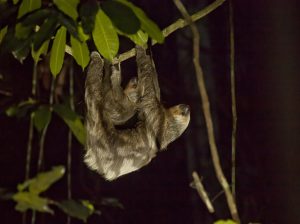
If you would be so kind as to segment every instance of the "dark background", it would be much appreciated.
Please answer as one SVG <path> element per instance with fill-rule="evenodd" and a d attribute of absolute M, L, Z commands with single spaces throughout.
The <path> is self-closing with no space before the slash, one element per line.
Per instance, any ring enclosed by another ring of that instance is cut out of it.
<path fill-rule="evenodd" d="M 297 1 L 259 1 L 243 0 L 233 2 L 234 7 L 236 83 L 237 93 L 238 126 L 237 137 L 237 204 L 243 223 L 255 222 L 264 223 L 300 223 L 299 211 L 300 193 L 299 166 L 300 126 L 300 65 L 299 61 L 300 19 Z M 190 125 L 184 134 L 147 166 L 137 172 L 124 176 L 113 182 L 106 182 L 98 175 L 88 170 L 82 162 L 83 152 L 82 147 L 74 139 L 73 158 L 73 197 L 93 200 L 97 205 L 103 197 L 115 197 L 123 204 L 124 209 L 99 206 L 103 216 L 92 216 L 88 223 L 212 223 L 213 220 L 230 218 L 224 195 L 217 197 L 213 202 L 217 213 L 210 216 L 194 189 L 189 187 L 192 170 L 198 171 L 211 198 L 215 197 L 221 190 L 214 173 L 208 146 L 205 126 L 192 61 L 192 42 L 190 28 L 185 28 L 168 37 L 163 45 L 157 45 L 152 49 L 158 72 L 163 102 L 167 106 L 179 103 L 190 104 L 192 112 Z M 201 63 L 204 70 L 214 119 L 215 131 L 222 164 L 226 175 L 230 181 L 231 135 L 231 103 L 230 88 L 228 3 L 226 1 L 222 6 L 197 23 L 201 36 Z M 24 179 L 25 156 L 28 133 L 28 119 L 7 118 L 2 112 L 0 118 L 0 186 L 12 190 Z M 4 78 L 0 83 L 1 87 L 7 88 L 13 92 L 13 96 L 9 98 L 1 96 L 0 105 L 3 109 L 12 103 L 26 99 L 30 94 L 32 60 L 28 59 L 22 65 L 10 56 L 4 54 L 0 61 L 0 71 Z M 46 139 L 45 171 L 58 164 L 66 164 L 67 127 L 55 116 Z M 144 1 L 135 1 L 162 28 L 170 24 L 178 18 L 179 14 L 171 1 Z M 0 201 L 0 223 L 21 223 L 21 215 L 14 211 L 14 202 Z M 66 177 L 48 190 L 47 196 L 58 200 L 66 198 Z M 84 76 L 80 72 L 77 76 L 76 108 L 84 112 L 82 99 Z M 67 219 L 60 211 L 56 211 L 56 216 L 46 215 L 36 217 L 39 223 L 63 223 Z M 201 1 L 187 0 L 183 1 L 191 14 L 213 1 Z M 126 74 L 134 74 L 134 60 L 122 64 L 126 80 Z M 37 148 L 33 152 L 32 175 L 35 173 L 37 154 Z M 129 46 L 125 40 L 124 49 Z M 79 222 L 72 219 L 72 223 Z"/>

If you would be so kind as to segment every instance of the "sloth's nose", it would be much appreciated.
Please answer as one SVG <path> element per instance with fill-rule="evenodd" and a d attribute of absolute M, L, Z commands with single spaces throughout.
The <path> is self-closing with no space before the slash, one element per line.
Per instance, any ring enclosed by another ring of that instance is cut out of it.
<path fill-rule="evenodd" d="M 189 105 L 188 105 L 183 104 L 179 105 L 180 110 L 182 111 L 182 115 L 186 116 L 187 115 L 190 113 L 190 109 Z"/>
<path fill-rule="evenodd" d="M 137 87 L 138 81 L 137 77 L 135 77 L 131 79 L 131 81 L 133 88 L 136 88 Z"/>

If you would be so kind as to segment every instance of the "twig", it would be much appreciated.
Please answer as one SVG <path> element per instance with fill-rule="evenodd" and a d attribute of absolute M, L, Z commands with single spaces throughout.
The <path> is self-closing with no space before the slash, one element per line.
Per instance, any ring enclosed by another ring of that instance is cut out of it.
<path fill-rule="evenodd" d="M 70 200 L 72 197 L 72 175 L 71 171 L 72 165 L 72 132 L 69 128 L 68 137 L 68 143 L 67 162 L 67 198 Z M 71 59 L 71 63 L 69 73 L 69 88 L 70 100 L 70 104 L 71 110 L 75 111 L 74 100 L 74 74 L 73 63 L 73 59 Z M 71 222 L 71 218 L 68 214 L 67 219 L 67 224 L 70 224 Z"/>
<path fill-rule="evenodd" d="M 40 171 L 44 158 L 44 145 L 46 136 L 48 129 L 48 127 L 50 123 L 50 120 L 45 126 L 42 132 L 42 134 L 40 140 L 40 146 L 39 150 L 38 163 L 37 170 Z M 54 100 L 54 95 L 55 83 L 55 79 L 53 76 L 52 79 L 50 91 L 50 95 L 49 100 L 50 109 L 52 112 L 52 108 Z"/>
<path fill-rule="evenodd" d="M 207 208 L 210 213 L 214 213 L 215 211 L 213 206 L 203 185 L 197 173 L 197 172 L 194 171 L 192 174 L 195 186 L 196 189 L 200 197 L 205 204 Z"/>
<path fill-rule="evenodd" d="M 235 57 L 234 34 L 233 13 L 233 4 L 232 0 L 229 0 L 229 18 L 230 40 L 230 70 L 231 84 L 231 88 L 232 120 L 232 131 L 231 144 L 232 158 L 231 177 L 232 193 L 235 198 L 236 194 L 236 142 L 237 120 L 236 99 L 235 77 Z"/>
<path fill-rule="evenodd" d="M 8 91 L 2 90 L 0 90 L 0 94 L 4 95 L 5 96 L 12 96 L 12 93 Z"/>
<path fill-rule="evenodd" d="M 217 178 L 223 189 L 225 193 L 230 212 L 232 217 L 235 222 L 240 223 L 239 217 L 236 206 L 234 198 L 230 190 L 230 187 L 226 179 L 220 164 L 220 161 L 216 144 L 213 128 L 212 115 L 211 117 L 209 100 L 204 80 L 204 74 L 199 62 L 200 60 L 199 54 L 200 44 L 200 36 L 197 27 L 196 27 L 184 6 L 180 0 L 173 0 L 176 6 L 183 16 L 187 22 L 189 24 L 193 34 L 193 52 L 194 56 L 193 60 L 199 89 L 202 102 L 202 106 L 208 134 L 208 137 L 212 159 Z"/>
<path fill-rule="evenodd" d="M 29 129 L 29 133 L 27 145 L 26 159 L 25 176 L 25 181 L 29 179 L 30 175 L 31 161 L 32 147 L 34 134 L 33 119 L 33 113 L 31 113 L 30 118 Z M 37 74 L 37 64 L 34 64 L 33 68 L 32 79 L 32 88 L 31 90 L 32 96 L 35 100 L 36 96 Z M 27 215 L 26 211 L 23 215 L 22 222 L 24 224 L 26 223 Z"/>
<path fill-rule="evenodd" d="M 224 194 L 224 190 L 222 190 L 216 194 L 211 200 L 213 202 L 217 199 L 223 194 Z"/>

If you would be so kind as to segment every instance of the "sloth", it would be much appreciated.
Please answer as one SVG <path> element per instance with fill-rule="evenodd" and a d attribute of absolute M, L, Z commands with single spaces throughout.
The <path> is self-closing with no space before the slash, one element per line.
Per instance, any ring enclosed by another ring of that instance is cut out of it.
<path fill-rule="evenodd" d="M 110 118 L 110 114 L 105 112 L 105 98 L 103 68 L 104 61 L 98 53 L 92 52 L 85 85 L 85 100 L 87 108 L 86 121 L 87 136 L 86 141 L 86 152 L 84 161 L 90 169 L 95 170 L 105 178 L 110 181 L 129 173 L 138 170 L 149 163 L 156 155 L 160 151 L 166 148 L 168 144 L 178 138 L 188 126 L 190 118 L 190 111 L 189 106 L 182 104 L 177 105 L 167 109 L 160 103 L 159 88 L 157 84 L 157 76 L 153 62 L 142 47 L 136 46 L 136 60 L 138 71 L 138 80 L 137 89 L 138 99 L 136 106 L 139 120 L 134 128 L 129 129 L 117 130 Z M 112 92 L 120 87 L 112 85 Z"/>

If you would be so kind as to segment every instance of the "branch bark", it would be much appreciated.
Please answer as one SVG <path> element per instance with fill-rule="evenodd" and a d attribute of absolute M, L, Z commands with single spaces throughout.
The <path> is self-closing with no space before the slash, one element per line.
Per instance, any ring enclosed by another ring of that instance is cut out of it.
<path fill-rule="evenodd" d="M 235 77 L 235 49 L 234 42 L 235 44 L 234 35 L 233 13 L 233 4 L 232 0 L 230 0 L 229 3 L 229 13 L 230 45 L 230 66 L 231 88 L 231 93 L 232 115 L 232 127 L 231 148 L 232 156 L 231 179 L 232 191 L 234 198 L 236 194 L 236 139 L 237 123 L 237 119 L 236 98 Z"/>
<path fill-rule="evenodd" d="M 213 163 L 217 178 L 223 189 L 225 193 L 230 212 L 232 217 L 235 222 L 240 223 L 239 217 L 235 201 L 233 196 L 230 190 L 230 187 L 224 174 L 221 166 L 214 134 L 212 118 L 210 111 L 210 107 L 209 100 L 204 80 L 204 76 L 203 71 L 200 65 L 200 52 L 199 54 L 200 46 L 200 36 L 197 28 L 192 19 L 183 5 L 180 0 L 173 0 L 176 6 L 189 25 L 193 34 L 193 52 L 194 56 L 193 61 L 194 65 L 199 89 L 202 102 L 202 107 L 207 128 L 209 144 Z"/>
<path fill-rule="evenodd" d="M 210 213 L 214 213 L 215 211 L 210 199 L 209 198 L 207 193 L 197 173 L 197 172 L 194 171 L 192 174 L 195 186 L 196 189 L 200 197 L 205 204 L 207 208 Z"/>

